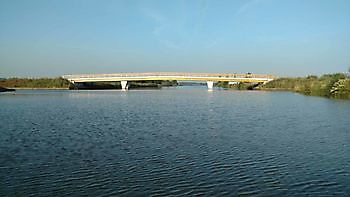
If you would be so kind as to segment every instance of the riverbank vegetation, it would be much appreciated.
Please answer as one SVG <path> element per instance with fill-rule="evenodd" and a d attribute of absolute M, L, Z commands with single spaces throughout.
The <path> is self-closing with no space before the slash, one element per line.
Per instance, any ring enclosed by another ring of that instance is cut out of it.
<path fill-rule="evenodd" d="M 279 78 L 265 84 L 249 83 L 237 83 L 219 82 L 215 85 L 218 87 L 234 89 L 239 90 L 266 90 L 270 91 L 275 90 L 292 91 L 300 93 L 305 95 L 316 96 L 320 96 L 330 98 L 350 99 L 350 75 L 340 73 L 334 74 L 327 74 L 319 77 L 317 76 L 300 77 L 294 78 Z"/>
<path fill-rule="evenodd" d="M 70 84 L 67 80 L 60 77 L 56 78 L 14 78 L 0 79 L 0 86 L 10 88 L 57 88 L 68 89 Z"/>
<path fill-rule="evenodd" d="M 270 82 L 265 84 L 251 83 L 238 83 L 218 82 L 215 86 L 226 88 L 230 88 L 240 90 L 282 90 L 298 92 L 306 95 L 327 97 L 332 98 L 350 99 L 350 75 L 339 73 L 334 74 L 328 74 L 318 77 L 319 76 L 314 76 L 291 78 L 279 78 Z M 34 88 L 71 89 L 121 89 L 120 82 L 107 82 L 85 83 L 77 83 L 74 85 L 65 79 L 59 77 L 55 78 L 16 78 L 0 79 L 0 87 L 9 88 Z M 129 88 L 159 88 L 165 86 L 174 86 L 178 85 L 177 81 L 137 81 L 133 82 L 128 82 Z"/>
<path fill-rule="evenodd" d="M 87 82 L 71 84 L 70 89 L 121 89 L 121 85 L 120 81 L 116 81 L 114 82 Z M 153 81 L 128 81 L 128 87 L 132 89 L 139 88 L 159 88 L 167 86 L 175 86 L 177 85 L 177 81 L 161 81 L 155 80 Z"/>
<path fill-rule="evenodd" d="M 67 80 L 60 77 L 56 78 L 16 78 L 0 79 L 0 87 L 9 88 L 19 88 L 38 89 L 42 88 L 53 89 L 120 89 L 121 87 L 120 82 L 104 82 L 78 83 L 72 84 Z M 176 86 L 178 81 L 129 81 L 128 84 L 129 88 L 158 88 L 166 86 Z"/>
<path fill-rule="evenodd" d="M 216 86 L 219 87 L 224 88 L 228 88 L 238 90 L 253 90 L 260 84 L 256 83 L 231 83 L 231 84 L 228 82 L 217 82 Z"/>
<path fill-rule="evenodd" d="M 327 74 L 320 77 L 314 76 L 303 77 L 293 78 L 280 78 L 265 84 L 259 87 L 259 89 L 266 90 L 285 90 L 292 91 L 300 93 L 307 95 L 316 96 L 320 96 L 332 98 L 350 99 L 350 76 L 342 73 L 338 73 L 336 74 Z"/>

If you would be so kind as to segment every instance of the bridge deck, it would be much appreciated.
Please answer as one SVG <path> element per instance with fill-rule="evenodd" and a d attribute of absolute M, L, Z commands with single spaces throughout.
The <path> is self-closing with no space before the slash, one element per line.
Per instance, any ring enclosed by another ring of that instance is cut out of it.
<path fill-rule="evenodd" d="M 271 75 L 251 74 L 235 74 L 237 73 L 232 74 L 214 73 L 193 73 L 163 72 L 158 72 L 154 73 L 128 73 L 106 74 L 93 74 L 71 75 L 66 75 L 62 77 L 72 82 L 99 82 L 106 81 L 104 82 L 111 81 L 134 81 L 157 80 L 172 80 L 205 81 L 226 81 L 249 82 L 266 82 L 275 79 L 275 77 Z"/>

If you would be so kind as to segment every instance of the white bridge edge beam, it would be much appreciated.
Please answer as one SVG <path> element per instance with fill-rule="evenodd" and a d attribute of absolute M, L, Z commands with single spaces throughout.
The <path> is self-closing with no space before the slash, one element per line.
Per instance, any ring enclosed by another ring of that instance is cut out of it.
<path fill-rule="evenodd" d="M 207 84 L 208 90 L 213 90 L 213 88 L 214 82 L 212 81 L 207 81 Z"/>
<path fill-rule="evenodd" d="M 126 91 L 128 88 L 127 82 L 129 81 L 121 81 L 121 86 L 123 91 Z"/>

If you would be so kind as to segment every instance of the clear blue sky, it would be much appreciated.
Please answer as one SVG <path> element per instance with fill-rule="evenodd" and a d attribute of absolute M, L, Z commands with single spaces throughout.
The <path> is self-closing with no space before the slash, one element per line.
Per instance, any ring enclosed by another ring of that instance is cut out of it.
<path fill-rule="evenodd" d="M 58 76 L 63 74 L 168 71 L 186 72 L 269 73 L 281 76 L 299 76 L 347 71 L 350 66 L 350 0 L 202 0 L 198 1 L 192 0 L 174 1 L 176 0 L 142 1 L 127 0 L 123 1 L 111 0 L 0 0 L 0 77 L 23 76 Z"/>

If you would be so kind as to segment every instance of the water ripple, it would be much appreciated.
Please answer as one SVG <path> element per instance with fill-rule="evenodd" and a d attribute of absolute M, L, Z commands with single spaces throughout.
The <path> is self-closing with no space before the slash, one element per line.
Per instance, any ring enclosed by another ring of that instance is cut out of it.
<path fill-rule="evenodd" d="M 53 96 L 49 93 L 21 97 L 21 95 L 1 97 L 0 130 L 0 196 L 195 196 L 199 195 L 210 196 L 350 196 L 350 166 L 349 147 L 350 133 L 346 131 L 350 126 L 350 119 L 337 116 L 339 114 L 348 114 L 350 110 L 350 103 L 321 99 L 286 93 L 265 93 L 258 96 L 250 92 L 220 91 L 209 93 L 200 89 L 180 89 L 173 90 L 151 91 L 132 91 L 122 94 L 116 91 L 84 92 L 60 92 L 59 96 Z"/>

